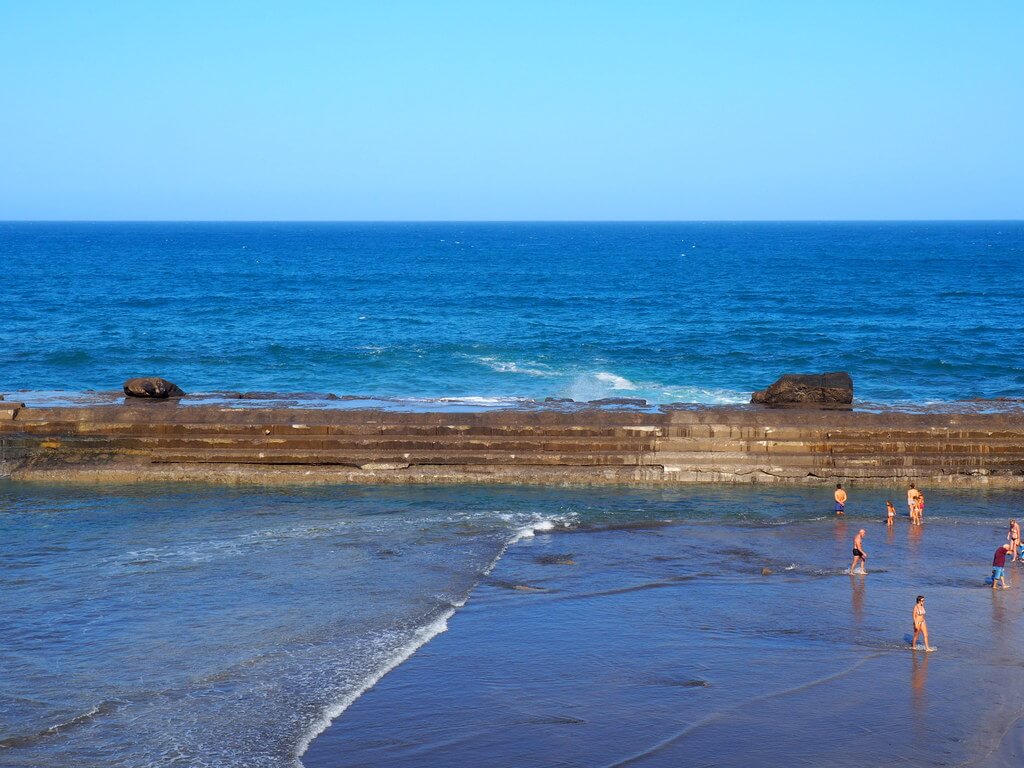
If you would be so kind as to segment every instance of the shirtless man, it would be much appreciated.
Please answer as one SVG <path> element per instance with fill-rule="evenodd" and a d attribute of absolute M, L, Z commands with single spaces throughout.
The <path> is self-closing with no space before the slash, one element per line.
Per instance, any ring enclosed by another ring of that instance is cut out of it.
<path fill-rule="evenodd" d="M 1015 519 L 1011 519 L 1007 536 L 1007 540 L 1012 548 L 1012 556 L 1011 560 L 1014 562 L 1018 561 L 1019 551 L 1021 536 L 1021 531 L 1020 526 Z"/>
<path fill-rule="evenodd" d="M 863 538 L 866 534 L 865 529 L 860 529 L 855 537 L 853 541 L 853 560 L 849 572 L 851 574 L 858 573 L 867 575 L 866 566 L 866 554 L 862 549 Z M 859 561 L 862 569 L 859 572 L 855 569 Z"/>
<path fill-rule="evenodd" d="M 842 488 L 842 484 L 837 484 L 835 494 L 834 492 L 835 506 L 835 511 L 836 515 L 844 515 L 845 511 L 845 505 L 847 498 L 847 493 Z"/>
<path fill-rule="evenodd" d="M 917 498 L 919 493 L 915 486 L 915 484 L 911 483 L 907 492 L 907 502 L 909 515 L 912 522 L 916 522 Z"/>

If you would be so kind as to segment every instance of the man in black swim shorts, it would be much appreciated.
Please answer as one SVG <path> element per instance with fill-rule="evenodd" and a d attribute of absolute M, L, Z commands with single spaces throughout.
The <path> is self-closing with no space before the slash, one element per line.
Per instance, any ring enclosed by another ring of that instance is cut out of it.
<path fill-rule="evenodd" d="M 866 554 L 862 548 L 863 538 L 866 534 L 866 529 L 860 529 L 854 539 L 852 551 L 853 555 L 853 561 L 850 568 L 849 573 L 857 573 L 866 574 Z M 855 570 L 859 562 L 860 564 L 860 571 Z"/>

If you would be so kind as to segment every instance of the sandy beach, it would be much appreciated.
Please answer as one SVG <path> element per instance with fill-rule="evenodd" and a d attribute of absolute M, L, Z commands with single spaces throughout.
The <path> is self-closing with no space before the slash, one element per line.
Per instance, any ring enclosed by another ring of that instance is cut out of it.
<path fill-rule="evenodd" d="M 958 765 L 1011 768 L 1024 757 L 1022 736 L 1024 567 L 1008 567 L 1010 590 L 994 592 L 982 584 L 1003 529 L 989 521 L 944 518 L 913 529 L 901 518 L 892 532 L 875 519 L 823 519 L 778 525 L 705 523 L 613 525 L 537 535 L 512 547 L 443 634 L 356 703 L 303 757 L 308 768 L 374 765 L 409 766 L 712 766 L 742 764 L 765 766 L 913 766 Z M 912 652 L 906 644 L 917 593 L 926 594 L 934 653 Z M 868 529 L 869 576 L 847 576 L 851 537 L 859 525 Z"/>

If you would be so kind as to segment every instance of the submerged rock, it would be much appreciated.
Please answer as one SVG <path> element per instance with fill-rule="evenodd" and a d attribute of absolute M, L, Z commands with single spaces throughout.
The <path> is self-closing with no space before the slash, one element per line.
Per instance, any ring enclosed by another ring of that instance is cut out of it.
<path fill-rule="evenodd" d="M 122 387 L 126 396 L 140 398 L 164 399 L 181 397 L 186 394 L 176 384 L 159 377 L 138 377 L 127 380 Z"/>
<path fill-rule="evenodd" d="M 562 565 L 573 566 L 577 564 L 570 553 L 566 555 L 543 555 L 535 558 L 535 562 L 545 565 Z"/>
<path fill-rule="evenodd" d="M 285 392 L 263 391 L 250 391 L 241 393 L 241 399 L 252 400 L 271 400 L 288 401 L 311 400 L 338 400 L 343 399 L 331 393 L 305 392 Z"/>
<path fill-rule="evenodd" d="M 754 392 L 751 398 L 751 403 L 771 405 L 847 405 L 853 402 L 853 381 L 847 372 L 829 372 L 821 374 L 785 374 L 766 389 Z"/>

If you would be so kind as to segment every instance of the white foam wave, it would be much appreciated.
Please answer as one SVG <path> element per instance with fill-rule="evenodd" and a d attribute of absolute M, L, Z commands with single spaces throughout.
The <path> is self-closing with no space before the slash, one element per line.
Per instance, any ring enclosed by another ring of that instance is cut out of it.
<path fill-rule="evenodd" d="M 593 375 L 595 379 L 608 385 L 611 389 L 618 390 L 633 390 L 637 389 L 637 385 L 625 378 L 609 372 L 599 372 Z"/>
<path fill-rule="evenodd" d="M 121 567 L 182 562 L 200 563 L 240 556 L 255 550 L 273 547 L 291 540 L 307 540 L 334 535 L 350 524 L 346 521 L 336 521 L 324 524 L 262 529 L 223 539 L 210 539 L 197 542 L 130 550 L 122 554 L 106 558 L 104 562 Z"/>
<path fill-rule="evenodd" d="M 555 527 L 555 522 L 551 520 L 543 520 L 538 522 L 529 524 L 517 530 L 508 544 L 513 545 L 525 539 L 533 538 L 536 534 L 553 530 Z"/>
<path fill-rule="evenodd" d="M 536 362 L 528 362 L 521 364 L 514 361 L 505 361 L 492 357 L 479 357 L 474 359 L 494 371 L 504 373 L 515 373 L 538 377 L 548 377 L 558 375 L 549 369 L 546 365 Z"/>
<path fill-rule="evenodd" d="M 379 682 L 384 676 L 407 660 L 421 647 L 435 637 L 448 629 L 448 621 L 465 602 L 464 600 L 444 612 L 433 621 L 425 626 L 417 629 L 406 644 L 369 676 L 355 689 L 326 709 L 321 716 L 309 729 L 297 745 L 294 758 L 294 768 L 302 768 L 301 758 L 315 738 L 322 733 L 361 696 Z"/>
<path fill-rule="evenodd" d="M 558 527 L 570 527 L 576 524 L 577 520 L 576 515 L 545 515 L 535 514 L 524 520 L 522 515 L 510 515 L 500 514 L 499 516 L 508 521 L 513 527 L 513 532 L 505 547 L 496 559 L 495 564 L 507 548 L 523 540 L 532 538 L 537 534 L 551 531 Z"/>
<path fill-rule="evenodd" d="M 716 388 L 692 387 L 662 387 L 660 400 L 664 402 L 672 402 L 693 403 L 709 405 L 735 405 L 749 403 L 751 394 L 750 392 Z"/>
<path fill-rule="evenodd" d="M 604 398 L 615 392 L 634 390 L 636 385 L 626 378 L 607 371 L 580 374 L 564 389 L 561 395 L 579 401 L 588 401 Z"/>
<path fill-rule="evenodd" d="M 399 648 L 387 661 L 374 671 L 355 688 L 325 710 L 321 716 L 307 731 L 296 747 L 294 762 L 294 768 L 303 768 L 301 758 L 315 739 L 322 733 L 360 697 L 380 681 L 383 677 L 413 656 L 418 649 L 448 629 L 448 622 L 460 608 L 464 606 L 468 598 L 468 593 L 462 600 L 455 602 L 432 622 L 415 630 L 409 641 Z M 545 516 L 536 514 L 526 521 L 519 515 L 497 513 L 499 517 L 517 525 L 513 533 L 482 573 L 485 577 L 491 573 L 509 547 L 525 539 L 531 538 L 538 533 L 552 530 L 559 525 L 570 525 L 576 519 L 572 516 Z"/>

